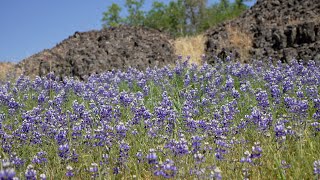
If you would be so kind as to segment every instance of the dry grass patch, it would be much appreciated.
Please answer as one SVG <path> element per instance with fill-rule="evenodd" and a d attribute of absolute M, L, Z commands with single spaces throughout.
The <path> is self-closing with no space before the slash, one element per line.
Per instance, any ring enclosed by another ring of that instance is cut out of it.
<path fill-rule="evenodd" d="M 177 55 L 181 55 L 184 57 L 190 56 L 190 63 L 194 63 L 198 65 L 202 64 L 201 63 L 201 57 L 204 53 L 204 45 L 205 39 L 203 35 L 198 35 L 196 36 L 183 37 L 177 38 L 174 42 L 175 54 Z"/>
<path fill-rule="evenodd" d="M 243 61 L 249 58 L 250 56 L 249 52 L 252 47 L 252 43 L 253 39 L 251 34 L 250 36 L 249 34 L 244 32 L 238 27 L 231 27 L 231 25 L 228 25 L 226 28 L 228 35 L 228 40 L 231 46 L 231 47 L 236 49 L 240 55 L 242 61 Z"/>
<path fill-rule="evenodd" d="M 11 74 L 15 72 L 14 65 L 13 63 L 5 62 L 0 62 L 0 80 L 4 80 L 7 76 L 7 75 Z"/>

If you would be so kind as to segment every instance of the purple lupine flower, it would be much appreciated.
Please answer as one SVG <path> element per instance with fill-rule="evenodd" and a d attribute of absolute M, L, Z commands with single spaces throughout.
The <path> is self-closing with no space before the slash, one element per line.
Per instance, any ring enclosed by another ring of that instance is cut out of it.
<path fill-rule="evenodd" d="M 233 78 L 229 75 L 227 77 L 226 83 L 224 88 L 226 91 L 231 90 L 234 86 L 234 82 Z"/>
<path fill-rule="evenodd" d="M 158 163 L 157 159 L 158 159 L 155 149 L 151 149 L 150 148 L 149 153 L 146 158 L 147 158 L 149 164 L 157 164 Z"/>
<path fill-rule="evenodd" d="M 143 92 L 145 96 L 149 95 L 149 93 L 150 89 L 148 85 L 145 85 L 143 88 Z"/>
<path fill-rule="evenodd" d="M 91 174 L 91 177 L 94 178 L 98 176 L 98 164 L 96 163 L 91 163 L 91 168 L 90 166 L 89 170 Z"/>
<path fill-rule="evenodd" d="M 216 167 L 214 167 L 213 171 L 210 172 L 210 177 L 209 175 L 210 179 L 221 180 L 222 180 L 222 177 L 220 168 Z"/>
<path fill-rule="evenodd" d="M 40 174 L 40 180 L 46 180 L 47 178 L 45 174 Z"/>
<path fill-rule="evenodd" d="M 286 138 L 287 131 L 286 130 L 285 126 L 283 122 L 279 122 L 275 125 L 274 130 L 275 134 L 277 139 L 281 140 L 285 140 Z"/>
<path fill-rule="evenodd" d="M 249 151 L 245 151 L 244 153 L 245 157 L 242 157 L 240 160 L 241 163 L 252 163 L 251 154 Z"/>
<path fill-rule="evenodd" d="M 4 161 L 2 165 L 2 168 L 4 169 L 0 170 L 0 179 L 9 180 L 14 179 L 16 173 L 14 169 L 10 167 L 11 165 L 9 161 Z"/>
<path fill-rule="evenodd" d="M 8 107 L 11 109 L 17 109 L 19 107 L 19 103 L 17 102 L 12 98 L 11 98 L 8 103 Z"/>
<path fill-rule="evenodd" d="M 75 149 L 73 149 L 71 155 L 71 161 L 75 162 L 79 162 L 78 161 L 79 153 L 78 155 Z"/>
<path fill-rule="evenodd" d="M 45 102 L 47 98 L 44 91 L 43 91 L 39 94 L 38 99 L 38 103 L 41 104 Z"/>
<path fill-rule="evenodd" d="M 256 94 L 256 100 L 258 101 L 258 105 L 263 108 L 267 108 L 269 105 L 268 95 L 266 91 L 260 89 Z"/>
<path fill-rule="evenodd" d="M 314 108 L 318 110 L 320 110 L 320 98 L 315 99 L 313 100 L 314 104 Z M 1 118 L 0 117 L 0 119 L 1 119 Z"/>
<path fill-rule="evenodd" d="M 218 151 L 216 152 L 215 153 L 215 158 L 218 160 L 223 160 L 224 159 L 223 155 L 224 154 L 219 151 Z"/>
<path fill-rule="evenodd" d="M 114 169 L 113 167 L 113 174 L 115 174 L 115 175 L 119 174 L 120 170 L 120 168 L 119 167 L 115 167 Z"/>
<path fill-rule="evenodd" d="M 260 146 L 260 142 L 255 142 L 253 147 L 252 148 L 252 152 L 250 156 L 250 158 L 255 159 L 256 158 L 260 158 L 261 157 L 262 149 Z"/>
<path fill-rule="evenodd" d="M 105 165 L 109 163 L 109 155 L 107 154 L 102 154 L 102 160 L 100 161 L 100 165 L 106 164 Z"/>
<path fill-rule="evenodd" d="M 197 164 L 201 163 L 205 160 L 205 156 L 199 152 L 198 152 L 194 154 L 194 158 Z"/>
<path fill-rule="evenodd" d="M 314 128 L 315 132 L 320 132 L 320 123 L 318 122 L 315 122 L 311 123 L 311 126 Z M 316 112 L 313 116 L 315 119 L 320 119 L 320 113 L 317 111 L 318 112 L 316 116 L 318 117 L 316 118 L 315 116 Z"/>
<path fill-rule="evenodd" d="M 184 80 L 184 85 L 185 87 L 189 86 L 189 85 L 191 81 L 190 75 L 188 74 L 186 74 Z"/>
<path fill-rule="evenodd" d="M 73 177 L 74 175 L 73 171 L 73 167 L 69 165 L 66 167 L 67 171 L 65 175 L 68 177 Z"/>
<path fill-rule="evenodd" d="M 143 154 L 141 150 L 139 150 L 136 154 L 137 160 L 138 158 L 138 163 L 141 163 L 143 160 Z"/>
<path fill-rule="evenodd" d="M 287 93 L 288 91 L 293 90 L 294 86 L 293 82 L 291 80 L 287 79 L 285 79 L 283 83 L 283 93 Z"/>
<path fill-rule="evenodd" d="M 278 85 L 276 84 L 275 84 L 270 87 L 271 97 L 275 99 L 279 98 L 281 95 L 281 93 Z"/>
<path fill-rule="evenodd" d="M 124 138 L 126 135 L 127 129 L 123 123 L 122 122 L 118 122 L 120 123 L 116 126 L 117 135 L 122 138 Z"/>
<path fill-rule="evenodd" d="M 237 99 L 240 97 L 240 93 L 234 88 L 232 90 L 232 96 Z"/>
<path fill-rule="evenodd" d="M 194 153 L 200 150 L 201 145 L 202 137 L 196 136 L 192 136 L 192 150 Z"/>
<path fill-rule="evenodd" d="M 315 99 L 319 98 L 318 91 L 318 86 L 316 85 L 312 86 L 308 86 L 310 87 L 306 88 L 306 92 L 307 96 L 311 99 Z"/>
<path fill-rule="evenodd" d="M 36 180 L 37 178 L 37 173 L 33 166 L 32 165 L 28 165 L 26 170 L 25 173 L 25 178 L 28 180 Z"/>
<path fill-rule="evenodd" d="M 7 180 L 9 180 L 14 179 L 15 175 L 16 174 L 14 169 L 12 168 L 8 168 L 6 169 L 0 170 L 0 179 Z"/>
<path fill-rule="evenodd" d="M 125 163 L 127 160 L 129 156 L 129 153 L 130 147 L 127 143 L 123 142 L 120 144 L 120 148 L 119 161 L 121 164 L 125 164 Z"/>
<path fill-rule="evenodd" d="M 304 96 L 304 94 L 301 90 L 301 89 L 297 91 L 296 94 L 298 98 L 303 98 Z"/>
<path fill-rule="evenodd" d="M 189 153 L 189 149 L 188 147 L 187 140 L 183 137 L 174 145 L 174 149 L 173 150 L 175 155 L 185 155 Z"/>
<path fill-rule="evenodd" d="M 12 152 L 10 156 L 10 163 L 11 161 L 13 165 L 17 168 L 18 168 L 24 165 L 25 161 L 21 158 L 18 157 L 16 153 Z"/>
<path fill-rule="evenodd" d="M 59 150 L 58 154 L 61 158 L 66 160 L 69 156 L 70 152 L 70 149 L 68 144 L 63 144 L 65 145 L 60 145 L 58 150 Z"/>
<path fill-rule="evenodd" d="M 169 159 L 165 159 L 167 160 L 163 163 L 159 165 L 155 165 L 156 170 L 155 170 L 154 174 L 157 176 L 161 176 L 165 178 L 171 178 L 175 177 L 175 176 L 177 173 L 177 167 L 175 166 L 173 161 Z"/>
<path fill-rule="evenodd" d="M 164 175 L 165 178 L 172 178 L 176 175 L 177 171 L 177 167 L 174 165 L 174 161 L 170 160 L 171 159 L 166 159 L 165 163 L 163 165 L 163 170 L 165 174 Z"/>
<path fill-rule="evenodd" d="M 47 158 L 44 156 L 46 156 L 46 152 L 42 151 L 41 151 L 37 153 L 38 154 L 34 156 L 32 160 L 32 163 L 36 164 L 40 164 L 45 163 L 47 162 Z"/>
<path fill-rule="evenodd" d="M 320 178 L 320 160 L 316 160 L 316 162 L 315 160 L 313 164 L 314 174 L 319 176 Z"/>
<path fill-rule="evenodd" d="M 55 139 L 57 142 L 57 144 L 61 145 L 67 141 L 67 131 L 63 130 L 61 130 L 55 135 Z"/>

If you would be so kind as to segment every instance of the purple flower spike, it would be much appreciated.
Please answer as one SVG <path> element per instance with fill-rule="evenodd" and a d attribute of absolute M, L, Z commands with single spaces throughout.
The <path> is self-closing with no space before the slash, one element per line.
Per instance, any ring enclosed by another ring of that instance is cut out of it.
<path fill-rule="evenodd" d="M 26 170 L 25 173 L 25 178 L 28 180 L 36 180 L 37 178 L 37 174 L 36 169 L 35 171 L 32 165 L 28 165 Z"/>
<path fill-rule="evenodd" d="M 16 173 L 15 174 L 15 170 L 12 168 L 7 168 L 0 171 L 0 179 L 4 179 L 4 180 L 8 179 L 9 180 L 14 178 Z"/>
<path fill-rule="evenodd" d="M 94 178 L 98 176 L 98 164 L 96 163 L 92 163 L 90 169 L 89 167 L 89 171 L 92 173 L 91 177 Z"/>
<path fill-rule="evenodd" d="M 73 177 L 74 175 L 72 166 L 69 165 L 65 168 L 67 169 L 66 176 L 69 177 Z"/>
<path fill-rule="evenodd" d="M 150 148 L 149 153 L 146 158 L 147 158 L 149 164 L 157 164 L 157 158 L 158 158 L 156 154 L 155 149 L 151 149 Z"/>
<path fill-rule="evenodd" d="M 316 160 L 318 161 L 314 161 L 313 166 L 314 170 L 314 174 L 319 176 L 320 178 L 320 160 Z"/>
<path fill-rule="evenodd" d="M 259 142 L 255 142 L 253 147 L 252 148 L 252 152 L 250 158 L 254 159 L 255 158 L 260 158 L 261 157 L 262 149 L 260 146 L 260 143 Z"/>
<path fill-rule="evenodd" d="M 68 158 L 70 153 L 70 149 L 68 144 L 63 144 L 65 145 L 60 145 L 59 148 L 59 156 L 63 159 L 67 159 Z"/>

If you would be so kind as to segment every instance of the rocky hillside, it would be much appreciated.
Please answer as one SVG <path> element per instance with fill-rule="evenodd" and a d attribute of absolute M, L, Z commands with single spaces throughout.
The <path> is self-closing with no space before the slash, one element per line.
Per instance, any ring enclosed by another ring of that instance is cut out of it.
<path fill-rule="evenodd" d="M 205 35 L 207 39 L 205 45 L 205 51 L 208 56 L 217 55 L 224 58 L 230 52 L 243 62 L 247 62 L 253 59 L 267 59 L 270 57 L 275 61 L 280 60 L 284 62 L 288 62 L 294 58 L 298 59 L 307 60 L 311 59 L 320 62 L 320 0 L 257 0 L 256 4 L 238 18 L 220 25 L 207 31 Z"/>
<path fill-rule="evenodd" d="M 89 75 L 115 69 L 125 69 L 130 66 L 135 67 L 141 70 L 145 69 L 149 67 L 157 66 L 161 67 L 169 64 L 173 64 L 175 60 L 174 49 L 170 42 L 170 38 L 166 35 L 157 30 L 140 27 L 120 26 L 121 27 L 105 29 L 99 31 L 77 32 L 51 49 L 47 49 L 28 58 L 20 62 L 17 67 L 23 70 L 26 75 L 45 75 L 51 70 L 61 77 L 66 76 L 75 76 L 84 79 Z"/>

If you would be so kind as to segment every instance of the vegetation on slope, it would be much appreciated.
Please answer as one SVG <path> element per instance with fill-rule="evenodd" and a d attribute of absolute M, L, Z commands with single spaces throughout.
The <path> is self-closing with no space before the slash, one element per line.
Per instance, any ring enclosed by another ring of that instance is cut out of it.
<path fill-rule="evenodd" d="M 52 73 L 42 78 L 38 77 L 34 80 L 22 76 L 17 81 L 0 85 L 0 152 L 1 158 L 0 179 L 17 177 L 21 179 L 90 179 L 153 179 L 157 178 L 192 179 L 308 179 L 319 178 L 320 172 L 320 99 L 319 95 L 320 69 L 311 61 L 306 67 L 298 63 L 273 65 L 256 62 L 252 65 L 235 63 L 228 57 L 229 62 L 223 63 L 218 59 L 214 66 L 206 64 L 198 68 L 194 65 L 190 66 L 182 58 L 175 68 L 149 69 L 142 73 L 134 68 L 124 72 L 116 70 L 91 77 L 85 82 L 67 78 L 60 82 Z"/>

